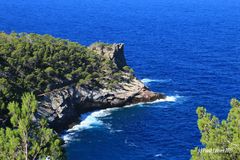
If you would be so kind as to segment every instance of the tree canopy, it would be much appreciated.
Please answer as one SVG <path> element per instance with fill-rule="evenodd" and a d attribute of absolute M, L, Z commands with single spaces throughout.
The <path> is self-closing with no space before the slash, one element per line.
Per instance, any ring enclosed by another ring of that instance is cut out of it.
<path fill-rule="evenodd" d="M 47 122 L 42 118 L 38 123 L 34 122 L 34 115 L 36 111 L 37 107 L 37 103 L 36 99 L 34 95 L 29 93 L 25 93 L 22 97 L 21 107 L 18 102 L 12 102 L 8 104 L 8 108 L 11 115 L 11 120 L 12 128 L 0 128 L 0 159 L 13 160 L 29 160 L 46 159 L 46 157 L 50 157 L 53 160 L 59 160 L 64 159 L 63 152 L 61 146 L 61 141 L 56 134 L 52 130 L 47 127 Z"/>
<path fill-rule="evenodd" d="M 32 92 L 36 95 L 47 92 L 75 83 L 79 85 L 88 85 L 92 87 L 110 86 L 114 83 L 120 82 L 123 72 L 118 69 L 111 61 L 106 59 L 102 56 L 97 54 L 86 47 L 74 42 L 53 37 L 49 35 L 44 35 L 20 33 L 19 34 L 15 33 L 8 34 L 4 33 L 0 33 L 0 110 L 3 109 L 0 113 L 0 117 L 4 115 L 7 109 L 6 106 L 11 100 L 20 101 L 21 95 L 25 92 Z M 127 70 L 130 70 L 129 66 Z"/>
<path fill-rule="evenodd" d="M 117 84 L 123 80 L 130 80 L 133 75 L 133 70 L 128 67 L 120 69 L 109 59 L 107 59 L 84 46 L 74 42 L 53 37 L 49 35 L 44 35 L 20 33 L 14 33 L 8 34 L 0 32 L 0 128 L 0 155 L 0 159 L 19 160 L 25 159 L 26 160 L 43 159 L 49 156 L 53 159 L 64 160 L 63 152 L 61 146 L 61 142 L 57 135 L 52 130 L 47 127 L 47 122 L 43 119 L 36 121 L 34 116 L 38 106 L 37 100 L 34 95 L 38 95 L 73 84 L 92 88 L 97 87 L 108 88 L 112 89 L 116 88 Z M 109 44 L 100 43 L 104 46 Z"/>
<path fill-rule="evenodd" d="M 197 108 L 198 120 L 198 127 L 200 131 L 201 135 L 201 142 L 204 148 L 197 147 L 191 151 L 192 156 L 192 160 L 240 160 L 240 102 L 235 99 L 231 99 L 231 105 L 232 107 L 230 111 L 226 120 L 221 121 L 216 117 L 207 112 L 205 108 L 201 107 Z"/>

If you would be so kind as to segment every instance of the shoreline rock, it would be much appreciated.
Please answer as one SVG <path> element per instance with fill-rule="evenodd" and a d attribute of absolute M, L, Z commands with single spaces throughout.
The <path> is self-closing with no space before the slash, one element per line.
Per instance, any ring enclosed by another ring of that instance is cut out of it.
<path fill-rule="evenodd" d="M 70 86 L 61 90 L 54 91 L 50 93 L 40 96 L 40 100 L 39 104 L 38 115 L 47 118 L 49 123 L 52 128 L 59 132 L 63 131 L 65 129 L 69 129 L 72 124 L 79 121 L 80 114 L 100 109 L 110 108 L 117 107 L 122 107 L 126 105 L 135 104 L 143 102 L 151 102 L 160 99 L 164 99 L 165 97 L 164 95 L 159 93 L 155 93 L 151 91 L 142 84 L 139 80 L 135 79 L 135 82 L 129 84 L 136 85 L 136 83 L 140 84 L 143 88 L 138 88 L 130 90 L 119 90 L 114 92 L 107 90 L 103 89 L 97 90 L 91 90 L 88 88 L 77 86 Z"/>
<path fill-rule="evenodd" d="M 80 114 L 91 111 L 108 108 L 117 107 L 122 107 L 126 105 L 135 104 L 142 102 L 151 102 L 160 99 L 164 99 L 166 96 L 160 93 L 156 93 L 151 91 L 139 80 L 133 75 L 125 75 L 133 77 L 128 81 L 124 81 L 117 84 L 114 88 L 110 89 L 106 87 L 100 88 L 95 88 L 84 85 L 85 86 L 74 84 L 58 89 L 52 91 L 38 96 L 39 102 L 39 106 L 37 114 L 37 117 L 45 117 L 48 121 L 51 127 L 58 132 L 68 129 L 75 123 L 79 121 Z M 107 45 L 99 44 L 88 47 L 93 51 L 101 55 L 105 58 L 110 59 L 117 67 L 120 70 L 127 65 L 125 60 L 124 51 L 124 44 L 119 44 Z"/>

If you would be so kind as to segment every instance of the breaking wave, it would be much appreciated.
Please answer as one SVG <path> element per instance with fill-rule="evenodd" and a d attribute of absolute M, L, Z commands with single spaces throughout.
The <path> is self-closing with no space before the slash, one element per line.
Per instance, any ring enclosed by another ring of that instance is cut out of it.
<path fill-rule="evenodd" d="M 176 96 L 165 96 L 167 97 L 163 99 L 159 99 L 151 102 L 143 102 L 135 104 L 127 105 L 123 107 L 126 108 L 140 105 L 149 104 L 153 104 L 163 102 L 176 102 L 177 100 L 178 99 L 182 97 L 178 95 L 174 95 Z"/>
<path fill-rule="evenodd" d="M 66 143 L 72 140 L 75 134 L 79 132 L 84 130 L 93 128 L 104 127 L 108 128 L 108 126 L 104 124 L 101 118 L 106 117 L 112 114 L 114 110 L 115 111 L 121 109 L 121 108 L 107 108 L 109 109 L 104 109 L 97 111 L 92 112 L 90 113 L 82 114 L 81 117 L 83 120 L 78 124 L 67 130 L 62 136 L 63 139 Z M 151 102 L 140 103 L 131 105 L 127 105 L 122 108 L 124 108 L 132 107 L 137 106 L 142 106 L 145 104 L 152 104 L 164 102 L 176 102 L 178 98 L 180 98 L 181 97 L 177 95 L 175 96 L 166 96 L 166 98 L 165 99 L 161 99 Z"/>
<path fill-rule="evenodd" d="M 167 83 L 173 81 L 170 79 L 151 79 L 145 78 L 141 80 L 145 85 L 153 82 L 163 83 Z"/>
<path fill-rule="evenodd" d="M 64 135 L 62 137 L 65 142 L 67 142 L 71 140 L 75 133 L 86 129 L 96 128 L 99 127 L 104 126 L 104 124 L 99 118 L 108 116 L 114 111 L 120 109 L 118 108 L 107 108 L 109 109 L 105 109 L 93 112 L 89 114 L 89 113 L 83 114 L 82 113 L 81 118 L 84 118 L 83 119 L 80 123 L 74 126 L 70 129 L 68 129 Z"/>

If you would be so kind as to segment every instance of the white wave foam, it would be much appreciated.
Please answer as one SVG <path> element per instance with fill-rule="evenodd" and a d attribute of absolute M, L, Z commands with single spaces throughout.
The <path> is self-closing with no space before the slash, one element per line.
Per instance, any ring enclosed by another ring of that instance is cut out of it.
<path fill-rule="evenodd" d="M 82 117 L 85 117 L 79 124 L 74 126 L 70 129 L 68 129 L 64 135 L 62 137 L 65 142 L 68 142 L 72 140 L 70 139 L 73 139 L 75 133 L 76 133 L 79 131 L 86 130 L 84 129 L 89 129 L 97 127 L 105 126 L 106 128 L 111 129 L 106 123 L 105 125 L 101 119 L 103 117 L 105 117 L 111 115 L 113 111 L 121 109 L 119 108 L 107 108 L 109 109 L 104 109 L 90 113 L 84 114 L 83 113 Z M 165 99 L 161 99 L 151 102 L 140 103 L 131 105 L 127 105 L 122 108 L 126 108 L 136 106 L 144 106 L 144 104 L 151 104 L 163 102 L 176 102 L 178 98 L 180 98 L 181 97 L 177 95 L 175 96 L 166 96 L 166 98 Z"/>
<path fill-rule="evenodd" d="M 140 106 L 138 105 L 143 106 L 145 104 L 151 104 L 163 102 L 176 102 L 177 100 L 178 99 L 182 97 L 178 95 L 174 96 L 165 96 L 167 97 L 163 99 L 159 99 L 151 102 L 143 102 L 135 104 L 127 105 L 123 107 L 125 108 L 137 106 Z"/>
<path fill-rule="evenodd" d="M 90 115 L 86 117 L 83 121 L 80 122 L 80 124 L 74 126 L 70 129 L 67 130 L 65 135 L 62 136 L 63 140 L 66 142 L 70 141 L 74 135 L 76 133 L 74 132 L 81 131 L 87 129 L 94 128 L 92 127 L 97 127 L 103 125 L 103 122 L 99 120 L 91 114 Z"/>
<path fill-rule="evenodd" d="M 109 109 L 105 109 L 86 114 L 83 114 L 82 117 L 86 117 L 80 123 L 80 124 L 74 126 L 70 129 L 67 130 L 65 135 L 62 136 L 63 140 L 66 142 L 70 141 L 74 135 L 76 133 L 74 132 L 81 131 L 87 129 L 91 129 L 91 128 L 103 126 L 104 124 L 99 118 L 108 116 L 110 115 L 112 111 L 118 110 L 120 108 L 107 108 Z"/>
<path fill-rule="evenodd" d="M 154 155 L 154 157 L 162 157 L 163 155 L 161 153 L 159 154 Z"/>
<path fill-rule="evenodd" d="M 110 128 L 110 133 L 119 133 L 124 131 L 120 129 L 116 130 Z"/>
<path fill-rule="evenodd" d="M 97 111 L 93 112 L 91 115 L 97 118 L 103 117 L 107 117 L 105 116 L 111 115 L 112 111 L 118 110 L 120 108 L 115 107 L 117 108 L 110 108 L 104 109 Z"/>
<path fill-rule="evenodd" d="M 173 80 L 169 79 L 151 79 L 145 78 L 141 80 L 144 84 L 148 84 L 152 82 L 156 82 L 163 83 L 171 82 Z"/>
<path fill-rule="evenodd" d="M 142 104 L 153 104 L 163 102 L 176 102 L 179 97 L 180 99 L 180 96 L 178 95 L 174 96 L 165 96 L 167 97 L 163 99 L 159 99 L 151 102 L 146 102 Z"/>
<path fill-rule="evenodd" d="M 148 102 L 151 103 L 164 102 L 176 102 L 178 98 L 179 98 L 181 97 L 177 95 L 175 96 L 166 96 L 166 98 L 157 100 L 152 102 Z"/>

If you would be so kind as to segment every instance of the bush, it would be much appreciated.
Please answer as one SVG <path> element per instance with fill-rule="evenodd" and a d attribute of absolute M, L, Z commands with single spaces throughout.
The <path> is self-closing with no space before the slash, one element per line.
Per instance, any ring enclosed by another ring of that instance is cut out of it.
<path fill-rule="evenodd" d="M 123 69 L 123 70 L 130 73 L 134 73 L 134 70 L 128 66 L 124 66 Z"/>

